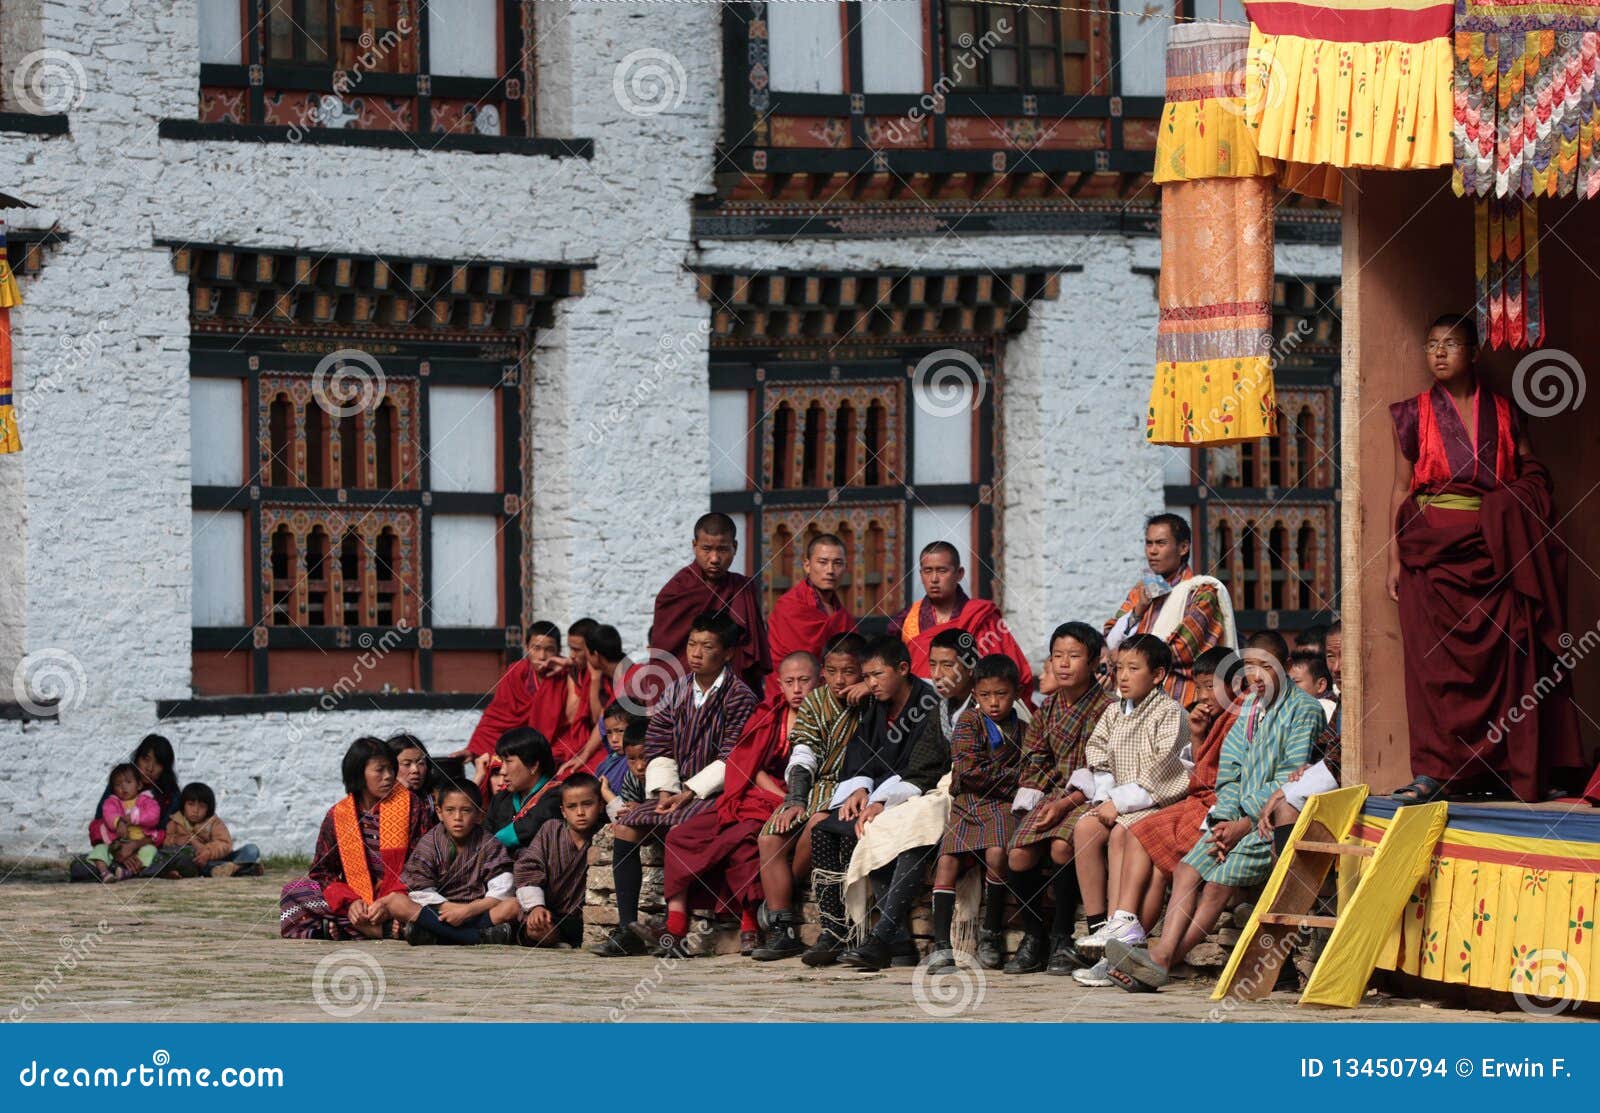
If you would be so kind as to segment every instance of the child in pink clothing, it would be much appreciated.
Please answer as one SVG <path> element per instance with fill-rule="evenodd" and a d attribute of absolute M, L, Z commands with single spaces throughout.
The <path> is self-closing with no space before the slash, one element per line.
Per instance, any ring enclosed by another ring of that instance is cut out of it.
<path fill-rule="evenodd" d="M 155 829 L 160 827 L 160 806 L 152 792 L 140 790 L 141 781 L 137 768 L 128 762 L 113 767 L 108 779 L 109 793 L 103 801 L 99 815 L 91 825 L 91 839 L 95 844 L 85 859 L 106 883 L 134 876 L 153 864 L 157 851 L 157 840 L 153 837 Z"/>

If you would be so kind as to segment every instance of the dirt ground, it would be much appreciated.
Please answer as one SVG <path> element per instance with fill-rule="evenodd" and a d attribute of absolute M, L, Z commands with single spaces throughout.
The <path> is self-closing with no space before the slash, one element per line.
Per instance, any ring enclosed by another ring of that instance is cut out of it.
<path fill-rule="evenodd" d="M 333 944 L 283 941 L 277 935 L 277 894 L 288 873 L 271 869 L 265 878 L 66 885 L 14 872 L 0 890 L 0 1018 L 57 1021 L 321 1021 L 332 1019 L 415 1021 L 878 1021 L 882 1020 L 1079 1021 L 1526 1020 L 1524 1014 L 1475 1012 L 1371 995 L 1350 1013 L 1298 1008 L 1287 992 L 1258 1003 L 1212 1003 L 1209 983 L 1180 983 L 1154 996 L 1082 988 L 1069 978 L 976 971 L 927 983 L 908 968 L 872 975 L 840 968 L 810 971 L 797 961 L 761 965 L 734 955 L 677 962 L 646 959 L 602 960 L 581 952 L 537 952 L 516 947 L 416 948 L 400 943 Z"/>

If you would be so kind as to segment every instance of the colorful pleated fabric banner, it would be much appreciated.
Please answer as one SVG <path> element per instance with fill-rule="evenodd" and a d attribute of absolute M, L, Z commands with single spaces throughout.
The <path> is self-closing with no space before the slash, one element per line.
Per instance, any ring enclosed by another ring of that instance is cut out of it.
<path fill-rule="evenodd" d="M 1600 66 L 1600 3 L 1512 2 L 1505 0 L 1457 0 L 1455 31 L 1454 123 L 1455 155 L 1454 187 L 1459 195 L 1510 197 L 1568 196 L 1592 198 L 1600 191 L 1600 155 L 1595 144 L 1600 107 L 1595 83 Z"/>
<path fill-rule="evenodd" d="M 1159 311 L 1156 371 L 1148 408 L 1146 435 L 1149 442 L 1172 445 L 1223 445 L 1275 434 L 1276 412 L 1270 355 L 1273 270 L 1273 214 L 1277 165 L 1257 157 L 1245 121 L 1242 95 L 1249 37 L 1243 25 L 1191 23 L 1172 27 L 1167 56 L 1167 105 L 1158 139 L 1155 177 L 1162 187 L 1162 260 L 1158 291 Z"/>
<path fill-rule="evenodd" d="M 1475 268 L 1477 321 L 1480 341 L 1486 348 L 1537 349 L 1544 338 L 1544 325 L 1538 247 L 1538 216 L 1536 202 L 1511 199 L 1487 198 L 1475 202 Z"/>
<path fill-rule="evenodd" d="M 21 440 L 16 420 L 13 399 L 13 373 L 10 316 L 11 307 L 20 304 L 20 296 L 12 270 L 5 257 L 3 225 L 0 225 L 0 454 L 15 453 L 21 451 Z"/>
<path fill-rule="evenodd" d="M 1596 883 L 1600 876 L 1600 816 L 1588 810 L 1565 812 L 1517 811 L 1451 803 L 1445 831 L 1435 849 L 1428 873 L 1415 889 L 1376 966 L 1445 984 L 1524 994 L 1542 1000 L 1595 1001 L 1600 995 L 1600 939 L 1595 932 Z M 1370 796 L 1352 838 L 1374 847 L 1394 817 L 1394 803 Z M 1344 859 L 1359 869 L 1368 859 Z"/>
<path fill-rule="evenodd" d="M 1412 169 L 1450 165 L 1452 158 L 1452 0 L 1326 0 L 1316 5 L 1278 0 L 1246 0 L 1246 10 L 1252 26 L 1245 98 L 1261 155 L 1285 161 L 1341 167 Z"/>

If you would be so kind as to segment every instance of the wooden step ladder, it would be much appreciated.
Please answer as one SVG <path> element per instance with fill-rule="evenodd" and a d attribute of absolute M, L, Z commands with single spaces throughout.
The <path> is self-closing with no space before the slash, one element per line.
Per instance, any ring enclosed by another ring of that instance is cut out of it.
<path fill-rule="evenodd" d="M 1331 934 L 1299 1002 L 1352 1008 L 1360 1001 L 1384 943 L 1389 940 L 1408 899 L 1423 876 L 1447 821 L 1447 806 L 1444 802 L 1399 808 L 1376 849 L 1350 839 L 1369 790 L 1363 784 L 1309 798 L 1216 987 L 1213 999 L 1259 1000 L 1272 992 L 1282 965 L 1293 949 L 1293 937 L 1305 929 L 1332 928 Z M 1351 870 L 1342 870 L 1338 916 L 1311 915 L 1329 873 L 1341 859 L 1353 859 L 1349 866 L 1364 866 L 1352 891 L 1347 882 Z"/>

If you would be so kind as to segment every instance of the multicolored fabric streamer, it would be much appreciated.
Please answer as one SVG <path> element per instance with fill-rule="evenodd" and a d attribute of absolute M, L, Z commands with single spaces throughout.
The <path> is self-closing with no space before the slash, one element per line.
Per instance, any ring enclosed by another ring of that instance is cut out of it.
<path fill-rule="evenodd" d="M 1246 0 L 1252 27 L 1245 98 L 1261 155 L 1305 164 L 1396 169 L 1415 169 L 1449 165 L 1452 159 L 1452 0 L 1324 0 L 1316 5 L 1282 0 Z"/>
<path fill-rule="evenodd" d="M 1458 195 L 1510 197 L 1568 196 L 1591 198 L 1600 190 L 1600 154 L 1594 142 L 1600 113 L 1595 80 L 1600 69 L 1600 3 L 1522 2 L 1515 0 L 1456 0 L 1454 98 L 1455 189 Z"/>
<path fill-rule="evenodd" d="M 21 303 L 16 281 L 5 255 L 4 240 L 4 226 L 0 223 L 0 454 L 21 452 L 21 443 L 13 402 L 13 372 L 10 317 L 11 307 Z"/>
<path fill-rule="evenodd" d="M 1158 291 L 1157 367 L 1148 407 L 1146 435 L 1148 442 L 1171 445 L 1225 445 L 1275 434 L 1276 410 L 1270 353 L 1276 163 L 1258 157 L 1245 119 L 1242 95 L 1249 40 L 1243 25 L 1211 24 L 1175 25 L 1170 33 L 1167 57 L 1167 103 L 1158 140 L 1155 177 L 1162 185 L 1162 261 Z"/>
<path fill-rule="evenodd" d="M 1480 342 L 1490 348 L 1537 349 L 1545 335 L 1538 249 L 1538 215 L 1535 201 L 1489 198 L 1475 202 L 1475 265 L 1477 322 Z"/>

